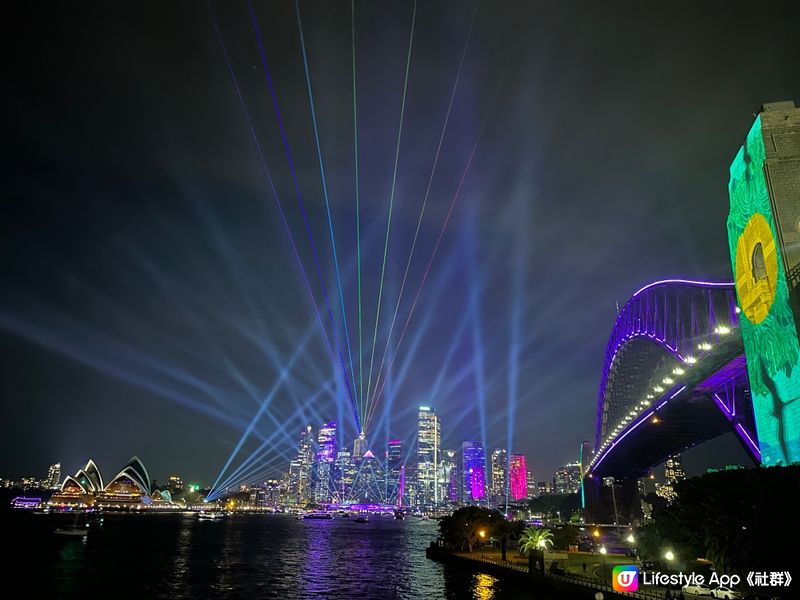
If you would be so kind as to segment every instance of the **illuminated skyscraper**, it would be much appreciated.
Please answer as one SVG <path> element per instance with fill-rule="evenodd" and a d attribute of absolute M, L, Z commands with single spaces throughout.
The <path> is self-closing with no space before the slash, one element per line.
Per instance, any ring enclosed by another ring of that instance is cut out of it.
<path fill-rule="evenodd" d="M 301 431 L 299 446 L 297 455 L 290 463 L 288 475 L 286 479 L 286 501 L 291 504 L 303 504 L 311 499 L 313 458 L 312 447 L 312 429 L 310 425 Z"/>
<path fill-rule="evenodd" d="M 527 471 L 526 475 L 527 481 L 527 498 L 532 499 L 538 497 L 538 490 L 537 483 L 535 480 L 531 471 Z"/>
<path fill-rule="evenodd" d="M 362 431 L 359 435 L 355 440 L 353 449 L 352 458 L 357 461 L 361 460 L 361 459 L 364 454 L 368 449 L 365 433 Z"/>
<path fill-rule="evenodd" d="M 509 470 L 510 490 L 510 500 L 515 501 L 519 501 L 525 499 L 528 495 L 528 486 L 526 464 L 526 459 L 525 455 L 519 454 L 511 454 Z"/>
<path fill-rule="evenodd" d="M 491 454 L 490 501 L 497 506 L 505 505 L 507 492 L 508 455 L 506 449 L 494 449 Z"/>
<path fill-rule="evenodd" d="M 386 464 L 385 497 L 387 503 L 394 503 L 397 499 L 400 488 L 399 484 L 402 465 L 402 442 L 398 439 L 389 440 L 386 458 Z"/>
<path fill-rule="evenodd" d="M 356 472 L 356 466 L 349 448 L 343 447 L 338 451 L 333 469 L 333 483 L 335 491 L 335 499 L 339 502 L 344 502 L 350 499 Z"/>
<path fill-rule="evenodd" d="M 61 469 L 61 463 L 55 463 L 50 466 L 47 474 L 46 484 L 49 489 L 60 489 Z"/>
<path fill-rule="evenodd" d="M 467 441 L 462 444 L 462 462 L 463 484 L 462 501 L 466 504 L 471 504 L 486 501 L 486 479 L 485 475 L 486 463 L 485 451 L 482 442 L 478 441 Z"/>
<path fill-rule="evenodd" d="M 667 502 L 671 503 L 678 497 L 674 487 L 676 483 L 685 479 L 686 475 L 682 465 L 682 460 L 680 455 L 673 455 L 668 457 L 665 463 L 665 484 L 656 484 L 656 494 L 664 498 Z"/>
<path fill-rule="evenodd" d="M 458 503 L 458 455 L 455 450 L 443 450 L 441 453 L 441 458 L 439 466 L 439 474 L 438 481 L 439 489 L 438 496 L 441 503 Z M 451 495 L 451 484 L 453 492 Z"/>
<path fill-rule="evenodd" d="M 326 502 L 330 500 L 333 491 L 332 472 L 332 465 L 335 459 L 336 435 L 336 421 L 333 420 L 326 423 L 320 428 L 317 439 L 318 445 L 318 449 L 316 457 L 316 467 L 315 490 L 314 497 L 316 502 Z"/>
<path fill-rule="evenodd" d="M 353 487 L 352 499 L 359 503 L 381 503 L 385 502 L 385 478 L 382 470 L 372 451 L 367 450 L 362 456 L 357 465 L 356 475 Z"/>
<path fill-rule="evenodd" d="M 421 406 L 418 413 L 418 439 L 417 462 L 417 506 L 429 508 L 439 505 L 437 478 L 438 465 L 440 460 L 440 444 L 441 436 L 440 425 L 437 415 L 430 407 Z"/>
<path fill-rule="evenodd" d="M 559 469 L 555 473 L 553 481 L 553 492 L 556 494 L 571 494 L 579 491 L 581 478 L 581 465 L 578 461 L 574 463 L 570 463 Z"/>

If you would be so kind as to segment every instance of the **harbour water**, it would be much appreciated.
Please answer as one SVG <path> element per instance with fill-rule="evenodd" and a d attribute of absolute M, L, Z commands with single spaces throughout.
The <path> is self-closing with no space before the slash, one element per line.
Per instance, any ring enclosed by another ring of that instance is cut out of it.
<path fill-rule="evenodd" d="M 141 515 L 118 513 L 104 514 L 102 522 L 92 524 L 85 539 L 55 535 L 56 527 L 69 526 L 75 519 L 69 515 L 39 515 L 26 513 L 5 515 L 14 550 L 5 582 L 20 591 L 41 591 L 57 598 L 123 597 L 186 599 L 213 598 L 319 598 L 329 599 L 460 598 L 542 600 L 542 597 L 485 574 L 466 572 L 425 559 L 425 547 L 437 536 L 437 522 L 411 518 L 401 521 L 386 517 L 371 517 L 368 523 L 357 523 L 353 519 L 303 520 L 287 515 L 235 515 L 220 521 L 199 521 L 194 514 Z"/>

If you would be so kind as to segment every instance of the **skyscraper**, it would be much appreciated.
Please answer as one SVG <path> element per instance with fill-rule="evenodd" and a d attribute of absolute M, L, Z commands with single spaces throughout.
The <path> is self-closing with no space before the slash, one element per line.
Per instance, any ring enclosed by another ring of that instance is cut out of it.
<path fill-rule="evenodd" d="M 312 442 L 312 429 L 310 425 L 301 431 L 298 452 L 294 459 L 290 462 L 286 489 L 287 497 L 287 501 L 292 504 L 302 504 L 308 501 L 311 497 L 312 467 L 313 463 Z"/>
<path fill-rule="evenodd" d="M 439 488 L 438 497 L 441 503 L 458 503 L 458 491 L 459 487 L 458 482 L 458 453 L 454 450 L 443 450 L 441 453 L 441 458 L 439 466 Z"/>
<path fill-rule="evenodd" d="M 538 487 L 532 472 L 530 470 L 526 472 L 527 484 L 527 498 L 532 499 L 538 497 Z"/>
<path fill-rule="evenodd" d="M 353 449 L 352 458 L 357 461 L 359 461 L 368 449 L 365 433 L 362 431 L 355 440 Z"/>
<path fill-rule="evenodd" d="M 333 474 L 333 483 L 335 491 L 335 499 L 339 502 L 345 502 L 351 498 L 352 490 L 356 472 L 356 466 L 349 448 L 343 447 L 338 452 L 334 463 Z"/>
<path fill-rule="evenodd" d="M 486 489 L 485 466 L 486 460 L 484 447 L 482 442 L 478 441 L 467 441 L 462 444 L 462 458 L 463 488 L 462 499 L 465 504 L 472 504 L 485 501 L 486 497 Z"/>
<path fill-rule="evenodd" d="M 417 505 L 424 508 L 431 508 L 437 506 L 439 502 L 437 480 L 438 465 L 440 460 L 440 443 L 441 437 L 440 424 L 437 416 L 432 408 L 425 406 L 420 406 L 418 413 L 418 438 L 417 461 Z"/>
<path fill-rule="evenodd" d="M 506 501 L 507 488 L 508 455 L 506 449 L 494 449 L 491 454 L 490 501 L 497 506 L 504 505 Z"/>
<path fill-rule="evenodd" d="M 61 463 L 55 463 L 50 466 L 47 474 L 46 484 L 49 489 L 60 489 L 61 469 Z"/>
<path fill-rule="evenodd" d="M 581 465 L 578 461 L 574 463 L 569 463 L 555 472 L 553 483 L 553 492 L 556 494 L 571 494 L 579 491 L 581 478 Z"/>
<path fill-rule="evenodd" d="M 526 457 L 522 454 L 511 454 L 509 470 L 510 490 L 510 499 L 513 501 L 519 501 L 525 499 L 528 495 L 528 485 L 526 463 Z"/>
<path fill-rule="evenodd" d="M 333 420 L 326 423 L 320 428 L 317 439 L 318 445 L 318 449 L 316 457 L 316 467 L 315 490 L 314 497 L 316 502 L 326 502 L 330 500 L 333 489 L 332 474 L 332 464 L 335 458 L 336 436 L 336 421 Z"/>
<path fill-rule="evenodd" d="M 399 484 L 402 464 L 402 442 L 398 439 L 393 439 L 388 441 L 388 447 L 386 457 L 386 466 L 385 497 L 387 503 L 394 503 L 397 499 L 400 488 Z"/>
<path fill-rule="evenodd" d="M 656 494 L 662 497 L 670 503 L 678 497 L 674 487 L 677 482 L 685 479 L 686 475 L 682 465 L 682 459 L 680 455 L 670 455 L 665 462 L 665 484 L 656 484 Z"/>

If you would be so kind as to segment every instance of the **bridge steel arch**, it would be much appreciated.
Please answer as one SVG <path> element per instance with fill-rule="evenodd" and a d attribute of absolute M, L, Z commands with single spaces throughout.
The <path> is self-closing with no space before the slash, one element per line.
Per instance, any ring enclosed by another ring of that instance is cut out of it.
<path fill-rule="evenodd" d="M 616 424 L 616 417 L 622 417 L 643 400 L 651 385 L 647 375 L 659 370 L 659 364 L 691 365 L 699 343 L 719 342 L 723 334 L 717 333 L 720 327 L 731 329 L 738 326 L 734 283 L 669 279 L 652 283 L 638 290 L 621 309 L 611 332 L 605 355 L 599 389 L 595 438 L 595 454 L 599 451 L 604 439 Z"/>

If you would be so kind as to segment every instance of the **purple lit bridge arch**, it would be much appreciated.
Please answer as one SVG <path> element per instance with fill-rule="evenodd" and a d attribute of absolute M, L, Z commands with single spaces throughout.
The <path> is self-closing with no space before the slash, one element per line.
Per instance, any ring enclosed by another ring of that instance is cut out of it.
<path fill-rule="evenodd" d="M 620 311 L 612 330 L 605 355 L 599 388 L 594 453 L 587 468 L 587 477 L 643 477 L 668 457 L 732 430 L 755 463 L 760 461 L 742 341 L 739 329 L 734 283 L 672 279 L 655 282 L 637 291 Z"/>

